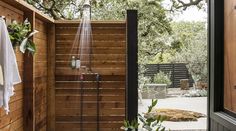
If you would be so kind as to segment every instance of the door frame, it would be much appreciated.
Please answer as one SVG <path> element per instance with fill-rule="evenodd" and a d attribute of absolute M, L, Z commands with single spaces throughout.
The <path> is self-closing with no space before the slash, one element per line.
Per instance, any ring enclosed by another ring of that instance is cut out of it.
<path fill-rule="evenodd" d="M 213 129 L 214 128 L 212 122 L 212 121 L 216 122 L 225 127 L 229 130 L 233 130 L 232 131 L 236 129 L 236 118 L 229 114 L 225 112 L 224 107 L 224 53 L 224 0 L 208 0 L 208 56 L 209 80 L 208 85 L 209 89 L 208 94 L 208 129 L 209 131 Z"/>

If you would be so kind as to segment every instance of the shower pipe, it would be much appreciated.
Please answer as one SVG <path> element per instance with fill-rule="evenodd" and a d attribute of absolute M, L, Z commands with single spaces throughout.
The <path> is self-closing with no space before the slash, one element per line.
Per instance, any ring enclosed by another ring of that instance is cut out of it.
<path fill-rule="evenodd" d="M 89 73 L 87 74 L 92 74 L 96 75 L 96 82 L 97 98 L 97 106 L 96 104 L 97 108 L 97 116 L 96 121 L 97 121 L 96 125 L 97 131 L 100 131 L 100 118 L 99 118 L 100 116 L 100 112 L 99 108 L 100 104 L 100 82 L 101 76 L 97 73 Z M 84 88 L 84 75 L 87 75 L 84 73 L 83 72 L 80 76 L 80 84 L 81 88 L 80 105 L 81 108 L 80 113 L 80 131 L 83 131 L 83 122 L 82 124 L 83 120 L 83 104 Z"/>
<path fill-rule="evenodd" d="M 100 96 L 100 88 L 99 90 L 100 86 L 100 75 L 98 74 L 97 73 L 96 78 L 97 92 L 97 131 L 101 130 L 100 129 L 100 124 L 99 126 L 100 122 L 100 118 L 99 120 L 100 114 L 99 115 L 100 112 L 99 108 L 100 102 L 99 98 Z"/>
<path fill-rule="evenodd" d="M 82 124 L 83 118 L 83 96 L 84 92 L 83 87 L 84 82 L 83 84 L 84 78 L 83 74 L 81 74 L 80 79 L 80 87 L 81 89 L 80 96 L 81 94 L 80 99 L 80 110 L 81 108 L 80 113 L 80 131 L 83 131 L 83 122 Z"/>

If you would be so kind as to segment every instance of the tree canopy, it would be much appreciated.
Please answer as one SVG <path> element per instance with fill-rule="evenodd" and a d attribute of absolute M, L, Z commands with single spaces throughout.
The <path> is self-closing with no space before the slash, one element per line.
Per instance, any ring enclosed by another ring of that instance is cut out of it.
<path fill-rule="evenodd" d="M 163 0 L 118 0 L 120 1 L 112 0 L 90 0 L 92 7 L 92 20 L 124 20 L 126 15 L 126 9 L 138 9 L 138 19 L 139 23 L 138 28 L 138 48 L 139 65 L 144 65 L 151 62 L 150 60 L 158 63 L 163 62 L 192 62 L 188 59 L 190 54 L 198 55 L 198 53 L 207 53 L 205 52 L 197 52 L 193 49 L 195 48 L 206 51 L 206 44 L 205 46 L 206 38 L 206 30 L 204 33 L 204 23 L 175 23 L 168 17 L 168 13 L 175 11 L 182 11 L 192 6 L 196 6 L 200 9 L 205 7 L 207 0 L 169 0 L 171 4 L 170 10 L 163 6 Z M 49 15 L 55 19 L 81 19 L 83 0 L 25 0 L 43 12 Z M 201 56 L 205 59 L 200 62 L 204 63 L 206 56 Z M 139 69 L 143 71 L 143 67 Z M 196 61 L 199 58 L 199 57 L 196 57 Z M 199 67 L 201 68 L 206 65 L 204 65 Z M 183 58 L 184 55 L 187 58 Z M 175 58 L 172 57 L 174 54 Z"/>
<path fill-rule="evenodd" d="M 173 11 L 177 9 L 177 10 L 181 9 L 179 10 L 185 10 L 190 7 L 193 6 L 195 6 L 199 8 L 199 9 L 204 8 L 205 4 L 206 6 L 207 0 L 169 0 L 172 2 L 171 11 Z"/>
<path fill-rule="evenodd" d="M 207 34 L 205 22 L 171 22 L 172 32 L 173 32 L 171 36 L 169 36 L 172 41 L 172 45 L 168 48 L 161 54 L 161 53 L 157 54 L 154 58 L 149 61 L 149 63 L 186 63 L 190 73 L 191 73 L 195 81 L 199 80 L 206 81 L 207 79 Z M 175 48 L 171 47 L 175 46 Z"/>
<path fill-rule="evenodd" d="M 30 4 L 37 8 L 45 13 L 49 14 L 51 16 L 55 19 L 69 19 L 80 18 L 82 9 L 82 4 L 84 0 L 24 0 L 26 1 Z M 90 0 L 93 7 L 98 11 L 103 11 L 100 13 L 104 13 L 104 12 L 105 11 L 98 8 L 105 7 L 109 7 L 105 9 L 112 11 L 111 10 L 115 11 L 114 10 L 118 7 L 127 7 L 128 4 L 135 3 L 139 3 L 138 0 L 122 0 L 118 1 L 106 0 Z M 170 10 L 168 11 L 185 10 L 191 6 L 195 6 L 199 8 L 199 9 L 204 8 L 207 2 L 207 0 L 165 0 L 171 2 L 171 8 L 167 10 Z M 161 1 L 159 0 L 147 0 L 147 2 L 153 3 Z M 119 14 L 115 14 L 113 18 L 114 19 Z M 116 5 L 110 5 L 110 3 L 116 3 Z M 119 10 L 121 9 L 123 8 L 119 8 Z M 115 9 L 112 9 L 112 8 L 116 8 Z"/>

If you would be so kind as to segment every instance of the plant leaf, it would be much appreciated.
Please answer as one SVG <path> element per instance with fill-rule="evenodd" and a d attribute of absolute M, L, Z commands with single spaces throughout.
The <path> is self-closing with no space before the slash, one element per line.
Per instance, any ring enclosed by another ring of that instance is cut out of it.
<path fill-rule="evenodd" d="M 29 34 L 27 38 L 29 38 L 35 34 L 39 32 L 40 31 L 35 30 Z"/>
<path fill-rule="evenodd" d="M 28 39 L 29 38 L 26 38 L 21 42 L 20 47 L 20 51 L 23 53 L 25 53 L 27 43 Z"/>

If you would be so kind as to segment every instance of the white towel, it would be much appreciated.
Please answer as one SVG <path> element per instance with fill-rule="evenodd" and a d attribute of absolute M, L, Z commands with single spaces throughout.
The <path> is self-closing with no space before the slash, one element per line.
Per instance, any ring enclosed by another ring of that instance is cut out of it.
<path fill-rule="evenodd" d="M 4 19 L 0 18 L 0 65 L 2 68 L 3 81 L 3 85 L 0 85 L 0 107 L 3 107 L 5 110 L 7 115 L 9 111 L 9 105 L 10 97 L 14 95 L 14 85 L 20 83 L 21 81 L 21 79 L 19 73 L 15 55 L 9 36 L 7 28 Z"/>
<path fill-rule="evenodd" d="M 0 86 L 3 86 L 3 74 L 1 64 L 0 67 Z"/>

